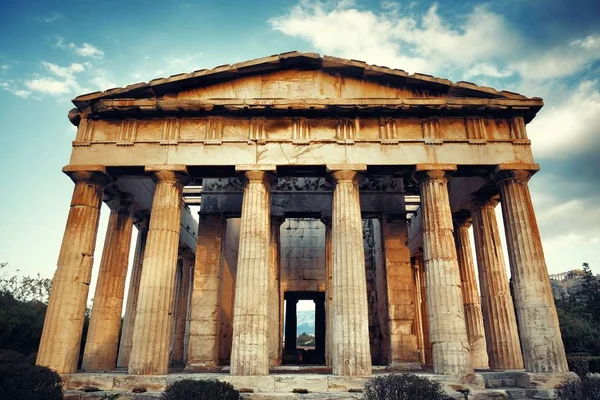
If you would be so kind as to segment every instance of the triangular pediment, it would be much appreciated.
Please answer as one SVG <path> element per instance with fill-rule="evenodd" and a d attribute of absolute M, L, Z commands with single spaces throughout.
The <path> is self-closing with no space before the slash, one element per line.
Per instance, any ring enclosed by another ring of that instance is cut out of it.
<path fill-rule="evenodd" d="M 307 53 L 290 52 L 235 64 L 157 79 L 151 81 L 79 96 L 72 101 L 79 109 L 99 100 L 112 99 L 174 98 L 186 100 L 230 99 L 370 99 L 439 98 L 458 98 L 523 100 L 528 98 L 518 94 L 480 86 L 467 82 L 455 82 L 422 74 L 409 74 L 401 70 L 371 65 L 358 61 Z"/>

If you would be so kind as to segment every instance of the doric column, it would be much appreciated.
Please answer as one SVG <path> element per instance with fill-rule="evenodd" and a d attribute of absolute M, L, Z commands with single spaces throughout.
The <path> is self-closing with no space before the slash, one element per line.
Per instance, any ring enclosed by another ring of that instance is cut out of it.
<path fill-rule="evenodd" d="M 186 327 L 188 300 L 190 293 L 190 271 L 193 267 L 195 259 L 194 253 L 190 251 L 184 251 L 182 254 L 181 275 L 178 281 L 177 296 L 175 300 L 174 332 L 173 345 L 172 364 L 179 365 L 184 363 L 184 342 Z"/>
<path fill-rule="evenodd" d="M 268 317 L 269 343 L 269 358 L 271 366 L 281 364 L 282 345 L 280 325 L 280 255 L 279 250 L 280 228 L 285 218 L 277 217 L 271 217 L 271 224 L 269 248 L 270 252 L 269 285 L 269 291 L 268 300 L 269 304 Z"/>
<path fill-rule="evenodd" d="M 466 329 L 458 263 L 453 234 L 452 218 L 447 185 L 448 180 L 446 171 L 431 166 L 417 166 L 415 177 L 419 182 L 423 220 L 424 265 L 426 270 L 427 286 L 427 295 L 430 335 L 433 346 L 433 355 L 434 373 L 461 376 L 465 376 L 473 372 Z M 444 166 L 449 169 L 456 166 Z"/>
<path fill-rule="evenodd" d="M 490 368 L 494 369 L 511 370 L 523 368 L 523 361 L 513 303 L 496 219 L 495 210 L 498 200 L 494 198 L 474 200 L 472 208 L 473 229 L 476 251 L 482 302 L 483 317 L 487 341 L 487 347 Z"/>
<path fill-rule="evenodd" d="M 415 306 L 414 301 L 415 297 L 413 272 L 410 260 L 410 251 L 406 244 L 408 233 L 406 221 L 403 217 L 383 216 L 383 241 L 385 256 L 385 265 L 387 288 L 388 310 L 388 326 L 390 341 L 388 361 L 391 365 L 397 364 L 418 363 L 417 338 L 413 329 L 415 314 Z"/>
<path fill-rule="evenodd" d="M 288 294 L 285 304 L 286 309 L 285 310 L 285 354 L 295 354 L 297 347 L 296 343 L 297 333 L 297 304 L 298 300 L 294 294 Z"/>
<path fill-rule="evenodd" d="M 82 363 L 82 369 L 88 371 L 110 371 L 115 369 L 116 365 L 121 317 L 133 225 L 133 217 L 131 200 L 123 196 L 119 198 L 115 196 L 106 203 L 111 209 L 98 276 Z"/>
<path fill-rule="evenodd" d="M 198 235 L 192 289 L 190 296 L 187 357 L 186 371 L 197 372 L 213 370 L 219 365 L 219 350 L 220 320 L 219 316 L 220 282 L 223 234 L 225 225 L 225 218 L 219 214 L 199 214 Z"/>
<path fill-rule="evenodd" d="M 75 373 L 77 368 L 84 318 L 93 262 L 99 217 L 104 185 L 109 182 L 104 167 L 92 166 L 78 171 L 68 166 L 62 170 L 69 174 L 75 185 L 57 264 L 44 323 L 36 364 L 49 367 L 60 374 Z"/>
<path fill-rule="evenodd" d="M 149 222 L 149 214 L 145 213 L 140 213 L 134 217 L 136 227 L 138 231 L 134 256 L 125 311 L 117 361 L 117 367 L 122 368 L 127 368 L 129 363 L 129 359 L 132 346 L 133 330 L 134 326 L 141 275 L 143 264 L 143 259 L 147 238 Z"/>
<path fill-rule="evenodd" d="M 415 328 L 414 329 L 417 339 L 417 344 L 419 360 L 420 364 L 425 364 L 425 347 L 423 331 L 423 325 L 422 302 L 421 285 L 420 281 L 421 277 L 420 264 L 416 262 L 412 257 L 411 261 L 414 280 L 414 311 L 415 315 L 414 324 Z"/>
<path fill-rule="evenodd" d="M 427 365 L 433 365 L 433 351 L 430 336 L 428 307 L 427 306 L 427 286 L 426 271 L 424 267 L 422 248 L 414 254 L 415 267 L 419 272 L 419 277 L 421 300 L 422 329 L 423 335 L 423 363 Z"/>
<path fill-rule="evenodd" d="M 331 217 L 325 217 L 321 219 L 325 227 L 325 262 L 327 282 L 326 283 L 326 311 L 325 315 L 326 321 L 326 327 L 325 331 L 326 335 L 325 344 L 325 362 L 327 366 L 332 366 L 332 340 L 331 338 L 333 333 L 332 322 L 332 306 L 333 302 L 332 287 L 331 283 L 332 279 L 331 269 L 332 259 L 332 248 L 331 244 L 332 240 Z"/>
<path fill-rule="evenodd" d="M 269 173 L 261 170 L 245 171 L 246 182 L 243 196 L 235 294 L 233 325 L 233 338 L 231 360 L 231 374 L 244 376 L 255 375 L 269 375 L 268 316 L 270 253 L 269 247 L 270 235 L 270 210 L 271 202 Z"/>
<path fill-rule="evenodd" d="M 189 179 L 184 165 L 146 166 L 146 172 L 152 173 L 156 183 L 145 252 L 133 335 L 133 344 L 128 369 L 130 374 L 140 375 L 168 373 L 170 339 L 172 319 L 171 310 L 177 264 L 183 186 Z"/>
<path fill-rule="evenodd" d="M 469 215 L 455 215 L 454 222 L 454 231 L 458 262 L 460 272 L 465 319 L 473 367 L 477 369 L 489 369 L 488 355 L 486 347 L 486 336 L 485 332 L 480 299 L 472 253 L 471 243 L 468 230 L 471 225 L 471 219 Z"/>
<path fill-rule="evenodd" d="M 335 183 L 332 208 L 332 292 L 333 296 L 332 319 L 332 359 L 333 373 L 337 375 L 360 376 L 370 376 L 372 371 L 368 325 L 368 306 L 362 224 L 357 177 L 357 169 L 364 170 L 364 166 L 356 166 L 354 171 L 350 165 L 348 169 L 335 167 L 330 169 Z"/>
<path fill-rule="evenodd" d="M 568 368 L 555 306 L 546 266 L 541 240 L 527 182 L 533 172 L 525 170 L 504 170 L 500 167 L 494 176 L 500 191 L 503 216 L 514 292 L 514 298 L 519 327 L 525 370 L 529 372 L 551 373 L 566 372 Z"/>

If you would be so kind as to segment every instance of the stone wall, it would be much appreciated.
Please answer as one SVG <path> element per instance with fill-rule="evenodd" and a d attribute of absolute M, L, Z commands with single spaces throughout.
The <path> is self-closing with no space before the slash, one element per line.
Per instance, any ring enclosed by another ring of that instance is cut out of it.
<path fill-rule="evenodd" d="M 296 291 L 316 291 L 325 292 L 326 288 L 325 243 L 325 226 L 321 221 L 314 219 L 291 219 L 287 218 L 280 228 L 280 244 L 281 292 Z"/>
<path fill-rule="evenodd" d="M 384 253 L 382 247 L 381 225 L 379 219 L 363 219 L 363 238 L 365 254 L 365 264 L 367 280 L 368 301 L 369 311 L 369 332 L 371 356 L 373 364 L 387 364 L 387 349 L 389 345 L 389 338 L 387 326 L 387 293 Z"/>

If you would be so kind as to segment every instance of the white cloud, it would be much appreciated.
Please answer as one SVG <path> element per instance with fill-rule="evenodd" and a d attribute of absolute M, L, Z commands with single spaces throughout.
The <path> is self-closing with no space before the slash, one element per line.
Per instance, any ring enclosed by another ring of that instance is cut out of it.
<path fill-rule="evenodd" d="M 42 19 L 47 23 L 51 23 L 64 17 L 62 13 L 54 12 Z"/>
<path fill-rule="evenodd" d="M 424 13 L 418 15 L 411 6 L 400 9 L 400 5 L 385 3 L 385 12 L 378 14 L 372 11 L 355 8 L 353 2 L 324 2 L 317 0 L 302 0 L 285 14 L 268 20 L 273 29 L 288 35 L 306 40 L 322 53 L 349 58 L 359 58 L 371 63 L 418 72 L 447 75 L 458 74 L 461 80 L 474 76 L 487 76 L 493 78 L 504 78 L 517 74 L 526 79 L 542 80 L 570 75 L 582 69 L 592 61 L 600 59 L 600 35 L 592 35 L 547 49 L 538 49 L 530 43 L 499 14 L 491 11 L 485 6 L 477 6 L 458 24 L 441 18 L 436 3 Z"/>
<path fill-rule="evenodd" d="M 56 96 L 81 91 L 81 87 L 76 80 L 76 74 L 83 72 L 85 68 L 83 64 L 73 63 L 66 67 L 62 67 L 49 62 L 43 61 L 42 64 L 50 74 L 50 76 L 37 76 L 36 78 L 25 81 L 25 85 L 32 91 Z"/>
<path fill-rule="evenodd" d="M 583 81 L 570 95 L 557 105 L 546 106 L 540 113 L 528 126 L 528 134 L 532 142 L 532 148 L 536 157 L 555 159 L 571 157 L 579 152 L 587 149 L 592 145 L 597 143 L 598 127 L 600 127 L 600 94 L 597 83 L 593 81 Z"/>
<path fill-rule="evenodd" d="M 71 89 L 67 82 L 63 81 L 50 77 L 41 77 L 36 79 L 28 80 L 25 83 L 27 87 L 33 91 L 39 92 L 43 94 L 58 95 L 69 93 Z"/>
<path fill-rule="evenodd" d="M 84 44 L 80 47 L 76 47 L 75 50 L 76 53 L 84 57 L 96 58 L 100 59 L 104 57 L 104 52 L 95 46 L 88 43 L 82 43 Z"/>
<path fill-rule="evenodd" d="M 56 46 L 63 49 L 69 49 L 73 51 L 77 54 L 81 56 L 96 59 L 102 59 L 104 56 L 104 52 L 97 47 L 89 43 L 85 42 L 80 46 L 79 46 L 74 43 L 65 43 L 64 38 L 59 37 Z"/>
<path fill-rule="evenodd" d="M 0 88 L 16 96 L 24 99 L 28 98 L 31 94 L 31 92 L 26 90 L 14 88 L 13 83 L 14 85 L 14 81 L 10 80 L 11 81 L 0 81 Z"/>

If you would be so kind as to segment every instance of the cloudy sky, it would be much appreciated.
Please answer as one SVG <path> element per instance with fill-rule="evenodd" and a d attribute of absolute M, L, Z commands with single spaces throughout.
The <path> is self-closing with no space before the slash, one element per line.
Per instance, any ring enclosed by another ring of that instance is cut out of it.
<path fill-rule="evenodd" d="M 75 129 L 66 118 L 75 95 L 184 72 L 247 60 L 292 50 L 317 52 L 456 80 L 462 80 L 545 98 L 545 106 L 528 128 L 535 156 L 543 169 L 530 182 L 550 273 L 556 273 L 580 267 L 582 262 L 589 262 L 597 274 L 600 269 L 600 3 L 593 0 L 499 0 L 487 2 L 467 1 L 365 1 L 270 0 L 214 2 L 210 1 L 94 1 L 2 0 L 0 18 L 0 165 L 2 174 L 0 195 L 0 259 L 28 274 L 53 275 L 73 187 L 60 168 L 68 162 Z M 108 211 L 104 207 L 98 241 L 102 244 Z M 96 268 L 101 257 L 97 249 Z"/>

